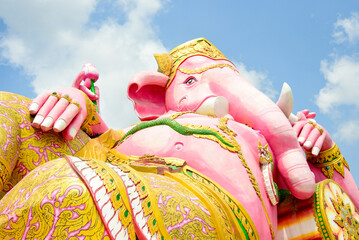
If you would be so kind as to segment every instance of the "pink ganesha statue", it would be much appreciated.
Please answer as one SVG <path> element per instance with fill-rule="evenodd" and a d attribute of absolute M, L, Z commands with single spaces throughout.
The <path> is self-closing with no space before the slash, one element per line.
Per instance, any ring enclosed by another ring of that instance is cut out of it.
<path fill-rule="evenodd" d="M 359 239 L 359 192 L 345 160 L 327 131 L 314 120 L 315 114 L 305 110 L 295 116 L 291 114 L 293 101 L 289 86 L 285 85 L 276 104 L 242 77 L 234 65 L 215 47 L 205 39 L 199 38 L 180 45 L 167 54 L 154 54 L 158 64 L 158 72 L 140 72 L 131 79 L 128 88 L 128 95 L 141 122 L 119 131 L 109 129 L 99 114 L 99 89 L 93 85 L 98 78 L 98 72 L 92 64 L 86 64 L 74 82 L 73 87 L 42 94 L 32 101 L 16 94 L 0 93 L 0 188 L 1 192 L 0 209 L 0 239 Z"/>

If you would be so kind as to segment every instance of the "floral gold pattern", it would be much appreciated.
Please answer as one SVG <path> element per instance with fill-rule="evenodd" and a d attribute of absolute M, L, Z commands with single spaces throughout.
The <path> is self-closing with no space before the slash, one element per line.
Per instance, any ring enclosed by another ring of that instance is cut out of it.
<path fill-rule="evenodd" d="M 97 212 L 93 201 L 86 187 L 69 165 L 65 159 L 58 159 L 47 163 L 37 168 L 29 174 L 8 193 L 0 202 L 0 239 L 71 239 L 75 236 L 85 239 L 109 239 L 108 234 Z"/>
<path fill-rule="evenodd" d="M 239 236 L 242 239 L 259 239 L 257 231 L 249 215 L 237 201 L 228 193 L 210 179 L 198 173 L 193 169 L 188 167 L 183 160 L 172 158 L 162 158 L 154 155 L 132 156 L 124 159 L 120 159 L 121 155 L 111 154 L 109 161 L 118 167 L 130 174 L 131 178 L 136 184 L 137 191 L 141 197 L 143 211 L 145 216 L 152 213 L 149 218 L 148 225 L 152 224 L 155 219 L 159 229 L 164 228 L 172 239 L 191 235 L 201 239 L 235 239 Z M 152 234 L 158 230 L 150 228 Z M 156 169 L 156 171 L 146 169 Z M 128 160 L 129 165 L 125 164 Z"/>
<path fill-rule="evenodd" d="M 279 203 L 279 199 L 278 188 L 276 184 L 273 179 L 273 158 L 272 153 L 268 150 L 269 147 L 267 143 L 264 148 L 259 140 L 258 150 L 261 167 L 267 194 L 272 204 L 275 205 Z"/>
<path fill-rule="evenodd" d="M 315 191 L 314 210 L 315 219 L 320 233 L 323 239 L 351 239 L 349 240 L 359 239 L 359 213 L 347 194 L 344 191 L 337 183 L 329 179 L 328 179 L 318 183 L 317 183 Z"/>
<path fill-rule="evenodd" d="M 133 223 L 133 216 L 129 197 L 126 191 L 126 187 L 120 176 L 107 164 L 102 161 L 89 160 L 66 156 L 69 163 L 78 174 L 89 190 L 96 205 L 99 214 L 104 224 L 109 227 L 110 233 L 114 239 L 116 235 L 118 235 L 132 239 L 136 239 L 136 236 Z"/>
<path fill-rule="evenodd" d="M 342 155 L 338 147 L 335 143 L 334 146 L 331 148 L 325 151 L 320 152 L 318 156 L 317 157 L 313 156 L 310 152 L 306 152 L 307 160 L 315 166 L 319 168 L 321 168 L 321 170 L 326 177 L 332 179 L 334 173 L 334 169 L 336 171 L 344 177 L 344 167 L 345 167 L 349 170 L 349 166 L 347 162 Z"/>
<path fill-rule="evenodd" d="M 80 131 L 73 141 L 68 141 L 64 140 L 61 134 L 52 131 L 46 132 L 33 128 L 31 124 L 34 117 L 30 115 L 28 110 L 31 100 L 25 97 L 11 93 L 1 92 L 0 95 L 0 164 L 0 187 L 0 198 L 6 194 L 11 188 L 32 170 L 41 165 L 49 161 L 68 155 L 73 155 L 78 151 L 88 142 L 89 138 L 84 132 Z"/>
<path fill-rule="evenodd" d="M 263 147 L 261 143 L 262 142 L 259 142 L 258 149 L 259 156 L 260 158 L 260 162 L 261 164 L 272 163 L 273 161 L 273 157 L 271 153 L 268 148 L 269 147 L 267 143 L 264 147 Z"/>
<path fill-rule="evenodd" d="M 229 64 L 216 64 L 212 65 L 197 69 L 191 69 L 179 68 L 179 71 L 186 74 L 198 74 L 206 71 L 210 69 L 217 68 L 221 68 L 228 67 L 234 71 L 238 72 L 238 70 L 236 68 Z"/>
<path fill-rule="evenodd" d="M 352 213 L 350 204 L 349 203 L 345 204 L 344 203 L 339 193 L 337 193 L 337 200 L 331 199 L 334 207 L 337 214 L 335 217 L 334 222 L 336 222 L 343 230 L 343 234 L 345 239 L 358 239 L 359 237 L 359 224 L 358 220 L 354 218 Z"/>
<path fill-rule="evenodd" d="M 86 118 L 83 123 L 82 122 L 81 128 L 85 133 L 92 137 L 96 137 L 94 134 L 92 129 L 91 126 L 96 125 L 101 123 L 98 116 L 97 109 L 96 105 L 91 101 L 85 93 L 81 92 L 85 98 L 86 102 L 86 106 L 87 114 Z"/>

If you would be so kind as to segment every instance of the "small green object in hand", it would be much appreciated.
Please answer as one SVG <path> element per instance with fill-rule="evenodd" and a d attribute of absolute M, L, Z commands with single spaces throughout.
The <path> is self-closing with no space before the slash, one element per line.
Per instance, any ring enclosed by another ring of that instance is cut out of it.
<path fill-rule="evenodd" d="M 94 85 L 95 79 L 91 79 L 91 89 L 90 87 L 91 92 L 93 92 L 96 96 L 95 86 Z M 95 104 L 97 111 L 98 112 L 99 112 L 98 108 L 97 103 L 96 101 L 91 101 Z"/>

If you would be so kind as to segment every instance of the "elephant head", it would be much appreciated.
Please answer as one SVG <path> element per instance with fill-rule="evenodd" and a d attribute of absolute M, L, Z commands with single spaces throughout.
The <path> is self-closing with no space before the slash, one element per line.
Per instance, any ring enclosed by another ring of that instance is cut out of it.
<path fill-rule="evenodd" d="M 277 169 L 294 196 L 301 199 L 309 198 L 313 194 L 315 181 L 313 174 L 310 170 L 294 132 L 287 118 L 276 104 L 269 99 L 266 95 L 258 90 L 245 79 L 241 75 L 235 67 L 221 52 L 205 39 L 201 38 L 190 41 L 179 46 L 167 54 L 161 54 L 155 55 L 159 67 L 157 72 L 142 72 L 137 74 L 131 79 L 128 89 L 128 98 L 133 101 L 136 113 L 142 121 L 154 119 L 169 111 L 202 111 L 207 108 L 207 103 L 212 103 L 212 108 L 217 115 L 225 114 L 227 110 L 221 111 L 228 106 L 228 112 L 237 122 L 245 124 L 261 132 L 268 142 L 273 151 Z"/>

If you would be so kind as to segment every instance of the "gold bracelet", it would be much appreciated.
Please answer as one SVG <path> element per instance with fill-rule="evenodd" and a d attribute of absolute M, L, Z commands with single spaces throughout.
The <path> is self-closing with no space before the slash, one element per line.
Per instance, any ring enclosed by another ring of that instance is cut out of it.
<path fill-rule="evenodd" d="M 92 137 L 95 137 L 92 130 L 91 126 L 96 125 L 101 123 L 97 114 L 97 109 L 96 107 L 86 94 L 81 91 L 81 92 L 84 96 L 86 101 L 86 106 L 87 114 L 86 118 L 82 124 L 81 126 L 81 130 L 82 130 L 88 135 Z"/>
<path fill-rule="evenodd" d="M 323 151 L 320 152 L 318 156 L 313 156 L 310 152 L 306 152 L 307 161 L 313 164 L 315 167 L 320 168 L 324 175 L 328 178 L 332 179 L 334 171 L 335 170 L 344 177 L 344 166 L 349 170 L 350 170 L 347 162 L 342 155 L 338 147 L 335 143 L 334 146 L 331 148 L 327 150 Z"/>

